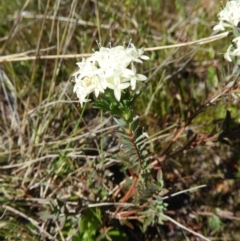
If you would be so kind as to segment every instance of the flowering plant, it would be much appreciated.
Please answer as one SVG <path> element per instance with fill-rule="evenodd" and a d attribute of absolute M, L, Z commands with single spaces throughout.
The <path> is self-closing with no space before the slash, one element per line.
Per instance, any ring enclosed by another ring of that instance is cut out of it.
<path fill-rule="evenodd" d="M 240 21 L 240 1 L 238 0 L 231 0 L 233 1 L 228 1 L 225 8 L 218 14 L 218 17 L 220 21 L 213 29 L 214 30 L 225 30 L 225 27 L 233 28 L 238 26 L 238 24 Z"/>
<path fill-rule="evenodd" d="M 147 56 L 143 55 L 144 49 L 138 49 L 131 43 L 130 46 L 126 48 L 119 46 L 110 48 L 100 47 L 100 50 L 95 52 L 89 59 L 85 59 L 81 62 L 77 63 L 79 70 L 74 73 L 75 82 L 74 91 L 77 95 L 82 106 L 84 102 L 88 102 L 90 100 L 86 97 L 91 93 L 94 92 L 96 97 L 98 97 L 100 93 L 104 93 L 108 89 L 113 90 L 116 101 L 120 101 L 121 97 L 121 92 L 130 86 L 132 90 L 135 90 L 137 81 L 144 81 L 148 78 L 144 75 L 136 73 L 135 62 L 142 63 L 141 59 L 149 59 Z"/>
<path fill-rule="evenodd" d="M 128 212 L 123 208 L 117 208 L 114 213 L 110 213 L 110 218 L 116 218 L 122 221 L 127 220 L 132 214 L 131 218 L 140 219 L 138 212 L 144 210 L 146 200 L 148 200 L 148 204 L 153 206 L 156 211 L 154 214 L 146 212 L 145 214 L 152 218 L 143 225 L 147 227 L 153 220 L 155 216 L 159 215 L 166 208 L 160 197 L 156 203 L 155 194 L 164 188 L 161 178 L 159 174 L 159 181 L 155 183 L 149 182 L 146 174 L 151 167 L 149 152 L 145 149 L 146 140 L 148 136 L 139 125 L 139 116 L 134 116 L 133 109 L 133 104 L 135 100 L 139 95 L 140 91 L 137 91 L 137 83 L 147 80 L 147 76 L 137 73 L 136 63 L 142 63 L 142 60 L 149 60 L 147 56 L 143 55 L 144 49 L 137 49 L 132 43 L 126 48 L 121 46 L 105 48 L 103 46 L 90 57 L 77 64 L 79 66 L 79 70 L 73 74 L 75 80 L 74 91 L 78 96 L 81 106 L 86 102 L 90 101 L 87 96 L 93 92 L 96 98 L 94 102 L 94 107 L 106 111 L 112 115 L 114 120 L 120 128 L 117 132 L 119 139 L 122 152 L 124 156 L 120 157 L 126 171 L 126 176 L 130 175 L 131 186 L 124 196 L 119 200 L 119 204 L 131 200 L 136 204 L 136 208 Z M 139 195 L 145 197 L 139 201 Z M 138 186 L 142 186 L 145 188 L 136 188 Z"/>
<path fill-rule="evenodd" d="M 225 30 L 225 27 L 233 29 L 233 33 L 235 37 L 232 41 L 231 45 L 228 47 L 227 51 L 224 56 L 227 61 L 232 62 L 232 57 L 236 56 L 240 56 L 240 47 L 239 38 L 240 40 L 239 34 L 240 14 L 240 0 L 231 0 L 233 1 L 228 1 L 225 8 L 218 14 L 218 17 L 220 21 L 220 22 L 212 29 L 217 31 L 224 30 Z"/>

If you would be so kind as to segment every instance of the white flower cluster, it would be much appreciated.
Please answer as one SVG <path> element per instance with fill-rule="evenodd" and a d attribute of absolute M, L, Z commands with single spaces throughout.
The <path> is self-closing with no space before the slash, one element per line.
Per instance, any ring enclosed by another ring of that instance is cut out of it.
<path fill-rule="evenodd" d="M 232 0 L 228 1 L 225 7 L 218 15 L 220 22 L 212 29 L 217 31 L 221 30 L 225 30 L 225 26 L 227 28 L 232 28 L 234 32 L 234 33 L 239 31 L 240 17 L 240 0 Z M 229 62 L 231 62 L 233 56 L 240 56 L 240 37 L 237 37 L 232 40 L 233 44 L 230 45 L 227 51 L 224 56 Z"/>
<path fill-rule="evenodd" d="M 135 62 L 142 63 L 141 59 L 145 60 L 149 59 L 147 56 L 143 55 L 144 49 L 138 49 L 132 44 L 130 44 L 129 47 L 125 48 L 121 46 L 105 48 L 106 47 L 100 47 L 99 51 L 97 51 L 90 57 L 82 61 L 77 63 L 79 70 L 73 74 L 75 79 L 75 83 L 73 91 L 76 93 L 82 107 L 84 102 L 91 101 L 87 97 L 90 93 L 94 92 L 96 97 L 98 97 L 100 93 L 104 93 L 107 88 L 113 89 L 115 98 L 119 101 L 121 98 L 121 91 L 131 86 L 131 90 L 135 90 L 137 81 L 143 81 L 147 79 L 147 77 L 141 74 L 136 74 L 136 68 L 134 64 Z"/>
<path fill-rule="evenodd" d="M 232 41 L 233 45 L 232 43 L 228 48 L 227 51 L 224 55 L 225 59 L 226 59 L 230 62 L 232 62 L 232 57 L 235 56 L 240 56 L 240 37 L 237 37 L 233 39 Z"/>
<path fill-rule="evenodd" d="M 240 21 L 240 0 L 230 0 L 232 1 L 228 1 L 225 8 L 218 14 L 218 17 L 220 21 L 213 29 L 214 30 L 225 30 L 225 27 L 235 28 L 233 27 L 238 26 L 238 24 Z"/>

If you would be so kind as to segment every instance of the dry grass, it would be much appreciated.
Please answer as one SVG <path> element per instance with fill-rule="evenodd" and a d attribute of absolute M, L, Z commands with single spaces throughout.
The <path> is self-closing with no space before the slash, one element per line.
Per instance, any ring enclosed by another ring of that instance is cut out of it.
<path fill-rule="evenodd" d="M 238 66 L 227 65 L 222 57 L 229 40 L 226 33 L 210 37 L 220 4 L 211 5 L 202 0 L 146 1 L 61 1 L 8 1 L 4 0 L 0 7 L 1 12 L 0 89 L 0 240 L 160 240 L 201 240 L 191 233 L 201 233 L 207 240 L 237 240 L 239 235 L 239 166 L 239 103 L 235 100 L 225 104 L 223 98 L 238 94 Z M 140 211 L 130 199 L 120 204 L 120 187 L 124 189 L 131 180 L 122 162 L 119 141 L 116 135 L 117 127 L 110 116 L 92 108 L 90 103 L 81 109 L 72 90 L 71 74 L 75 71 L 76 62 L 89 55 L 97 46 L 96 40 L 106 46 L 110 42 L 114 46 L 130 40 L 138 47 L 144 46 L 151 60 L 142 67 L 142 72 L 148 75 L 148 84 L 135 106 L 135 112 L 141 116 L 141 123 L 149 133 L 148 150 L 151 154 L 151 181 L 156 180 L 157 170 L 161 170 L 164 184 L 161 196 L 169 195 L 162 200 L 168 204 L 168 208 L 156 222 L 144 231 L 140 229 L 141 224 Z M 223 138 L 218 138 L 227 108 L 233 115 L 229 131 Z M 127 211 L 139 211 L 129 215 L 129 220 L 109 218 L 117 209 L 122 215 Z M 176 192 L 187 190 L 203 184 L 208 186 L 191 194 L 171 195 Z M 212 42 L 213 38 L 224 38 L 224 40 Z M 180 223 L 179 228 L 171 222 Z M 189 232 L 182 231 L 183 225 Z M 225 141 L 229 141 L 230 145 L 226 145 Z"/>

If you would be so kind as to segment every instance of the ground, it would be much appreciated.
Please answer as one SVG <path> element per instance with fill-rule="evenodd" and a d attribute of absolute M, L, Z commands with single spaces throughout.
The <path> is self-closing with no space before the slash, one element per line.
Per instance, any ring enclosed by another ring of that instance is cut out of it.
<path fill-rule="evenodd" d="M 202 240 L 197 233 L 209 240 L 240 240 L 240 155 L 239 68 L 237 64 L 228 62 L 222 57 L 231 41 L 231 35 L 212 42 L 208 38 L 203 45 L 191 42 L 217 35 L 212 29 L 218 22 L 217 14 L 225 2 L 198 0 L 150 0 L 132 1 L 128 0 L 114 1 L 62 1 L 2 1 L 0 8 L 1 13 L 0 38 L 0 113 L 0 240 L 159 240 Z M 151 166 L 147 174 L 140 170 L 137 177 L 131 172 L 130 163 L 121 148 L 122 142 L 130 136 L 119 136 L 119 127 L 109 113 L 93 108 L 94 98 L 82 108 L 73 92 L 73 74 L 77 69 L 76 63 L 102 46 L 128 45 L 131 40 L 138 48 L 143 47 L 150 60 L 138 66 L 138 70 L 149 78 L 141 88 L 142 92 L 133 106 L 134 113 L 139 116 L 139 124 L 150 137 L 145 141 L 147 153 L 147 164 Z M 115 206 L 128 194 L 125 202 L 134 206 L 123 207 Z M 135 179 L 136 184 L 132 193 L 128 191 Z M 155 46 L 163 49 L 152 50 Z"/>

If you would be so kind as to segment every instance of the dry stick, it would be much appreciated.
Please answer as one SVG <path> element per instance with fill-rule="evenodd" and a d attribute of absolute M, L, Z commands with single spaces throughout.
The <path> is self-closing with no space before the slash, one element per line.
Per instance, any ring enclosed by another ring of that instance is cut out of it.
<path fill-rule="evenodd" d="M 77 23 L 77 24 L 89 27 L 96 27 L 96 23 L 90 22 L 91 21 L 87 21 L 80 19 L 69 19 L 68 17 L 58 16 L 52 16 L 47 15 L 46 18 L 46 19 L 54 21 L 59 21 L 66 22 Z M 23 14 L 22 12 L 22 17 L 26 19 L 41 19 L 45 16 L 38 14 L 33 14 L 30 12 L 24 12 Z M 104 29 L 108 29 L 110 28 L 110 24 L 101 24 L 100 27 Z M 127 31 L 126 29 L 125 31 Z M 13 18 L 14 20 L 14 17 Z"/>
<path fill-rule="evenodd" d="M 191 45 L 196 44 L 200 45 L 212 42 L 226 37 L 231 33 L 228 31 L 226 32 L 212 36 L 204 38 L 197 40 L 184 43 L 177 44 L 165 46 L 161 46 L 148 48 L 144 48 L 145 51 L 153 51 L 160 50 L 164 49 L 173 48 L 183 47 Z"/>
<path fill-rule="evenodd" d="M 197 211 L 198 212 L 194 212 L 198 215 L 211 217 L 212 216 L 219 216 L 217 217 L 231 220 L 240 221 L 240 218 L 236 217 L 232 215 L 225 215 L 220 213 L 222 212 L 216 211 L 216 213 L 208 212 L 207 211 L 203 212 Z"/>
<path fill-rule="evenodd" d="M 60 227 L 57 221 L 54 222 L 56 226 L 62 241 L 66 241 L 66 239 L 64 237 Z"/>
<path fill-rule="evenodd" d="M 107 202 L 105 203 L 88 204 L 87 207 L 90 208 L 96 207 L 109 206 L 117 206 L 126 207 L 135 206 L 134 204 L 122 202 L 123 203 L 118 203 L 120 202 L 116 203 Z"/>
<path fill-rule="evenodd" d="M 47 232 L 41 227 L 37 224 L 39 223 L 33 219 L 29 217 L 23 213 L 7 205 L 2 205 L 3 209 L 4 207 L 6 211 L 7 210 L 20 216 L 26 219 L 31 223 L 38 229 L 39 229 L 40 232 L 43 233 L 49 238 L 53 240 L 55 239 L 52 235 Z"/>
<path fill-rule="evenodd" d="M 89 53 L 85 54 L 78 54 L 60 55 L 52 55 L 34 56 L 16 57 L 12 57 L 8 58 L 8 56 L 4 56 L 0 57 L 0 63 L 3 62 L 11 62 L 24 61 L 40 59 L 55 59 L 62 58 L 66 59 L 73 58 L 82 58 L 91 56 L 91 54 Z M 21 56 L 21 53 L 20 54 Z"/>
<path fill-rule="evenodd" d="M 137 184 L 139 179 L 138 176 L 134 176 L 133 178 L 134 178 L 131 186 L 125 195 L 121 198 L 119 202 L 122 203 L 126 202 L 131 196 L 133 192 L 135 187 Z M 115 213 L 114 211 L 113 217 L 117 217 L 118 213 L 119 213 L 120 207 L 117 207 Z M 136 212 L 135 209 L 134 212 Z"/>
<path fill-rule="evenodd" d="M 168 220 L 176 225 L 181 228 L 189 232 L 202 239 L 207 241 L 211 241 L 211 240 L 196 232 L 187 228 L 183 225 L 176 221 L 170 217 L 162 213 L 160 215 L 164 218 Z"/>
<path fill-rule="evenodd" d="M 31 49 L 33 50 L 28 50 L 24 52 L 12 54 L 8 54 L 7 56 L 0 56 L 0 60 L 3 59 L 7 58 L 8 59 L 16 58 L 25 57 L 29 56 L 29 54 L 33 54 L 36 53 L 36 49 Z M 48 51 L 56 49 L 56 47 L 54 46 L 51 46 L 49 47 L 44 48 L 38 50 L 41 52 L 48 52 Z"/>
<path fill-rule="evenodd" d="M 208 185 L 203 184 L 203 185 L 198 186 L 183 190 L 172 194 L 168 196 L 165 196 L 161 199 L 163 200 L 168 199 L 168 198 L 176 196 L 182 194 L 182 193 L 191 192 L 199 189 L 202 188 L 206 187 Z"/>
<path fill-rule="evenodd" d="M 0 59 L 0 63 L 3 62 L 8 62 L 25 61 L 39 59 L 55 59 L 62 58 L 66 59 L 73 58 L 80 58 L 87 57 L 91 56 L 91 53 L 87 53 L 83 54 L 79 54 L 59 55 L 53 55 L 33 56 L 17 57 L 9 56 L 1 56 Z M 154 47 L 150 48 L 146 48 L 143 50 L 148 51 L 155 51 L 164 49 L 181 47 L 193 45 L 195 44 L 200 45 L 215 41 L 226 37 L 229 35 L 229 32 L 225 32 L 214 36 L 212 36 L 194 41 L 183 43 L 171 45 Z"/>

